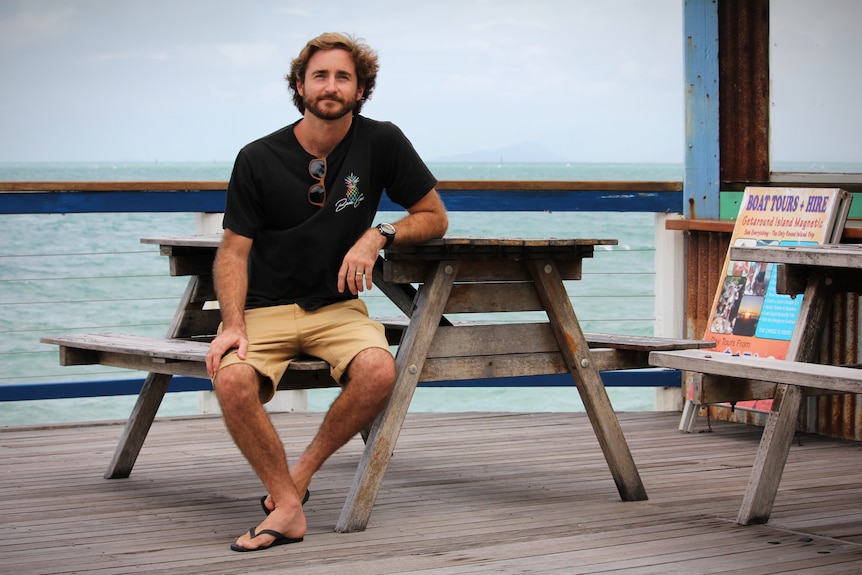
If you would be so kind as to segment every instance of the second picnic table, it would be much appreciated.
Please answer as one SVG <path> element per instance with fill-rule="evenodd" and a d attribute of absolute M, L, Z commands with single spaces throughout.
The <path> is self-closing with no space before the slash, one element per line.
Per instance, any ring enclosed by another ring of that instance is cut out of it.
<path fill-rule="evenodd" d="M 693 371 L 704 374 L 703 389 L 716 388 L 714 397 L 706 402 L 761 398 L 772 398 L 772 402 L 744 497 L 736 521 L 743 525 L 765 523 L 769 519 L 796 429 L 803 395 L 811 393 L 862 393 L 862 372 L 850 366 L 820 365 L 816 361 L 834 294 L 841 292 L 858 292 L 862 283 L 862 245 L 849 244 L 732 246 L 729 255 L 733 261 L 779 263 L 776 280 L 776 292 L 793 296 L 804 294 L 785 360 L 723 353 L 708 353 L 690 350 L 652 353 L 650 358 L 653 365 Z"/>

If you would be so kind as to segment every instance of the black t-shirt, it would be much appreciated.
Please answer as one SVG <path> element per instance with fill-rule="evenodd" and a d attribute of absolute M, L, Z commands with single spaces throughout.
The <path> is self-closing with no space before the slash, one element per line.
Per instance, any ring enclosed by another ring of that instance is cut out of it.
<path fill-rule="evenodd" d="M 372 224 L 383 190 L 397 204 L 409 209 L 438 183 L 406 137 L 394 124 L 355 116 L 350 131 L 327 158 L 325 204 L 322 208 L 309 203 L 308 189 L 318 181 L 309 173 L 309 163 L 315 158 L 302 148 L 295 137 L 292 124 L 245 146 L 238 154 L 229 183 L 223 227 L 253 240 L 249 264 L 249 282 L 246 309 L 295 303 L 308 310 L 355 297 L 348 290 L 337 292 L 337 274 L 347 251 Z"/>

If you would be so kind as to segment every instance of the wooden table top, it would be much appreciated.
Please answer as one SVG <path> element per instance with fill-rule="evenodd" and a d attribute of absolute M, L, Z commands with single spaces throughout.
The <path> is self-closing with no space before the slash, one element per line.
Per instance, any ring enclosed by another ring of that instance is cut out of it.
<path fill-rule="evenodd" d="M 616 245 L 618 240 L 610 239 L 553 238 L 511 238 L 447 236 L 443 238 L 431 240 L 418 244 L 407 246 L 391 246 L 385 249 L 385 256 L 388 261 L 407 260 L 435 260 L 446 259 L 469 260 L 534 260 L 538 259 L 575 260 L 591 256 L 596 245 Z"/>
<path fill-rule="evenodd" d="M 217 248 L 220 244 L 222 237 L 222 233 L 215 233 L 213 234 L 183 235 L 165 236 L 157 236 L 141 238 L 140 242 L 144 244 L 181 247 L 206 248 Z"/>
<path fill-rule="evenodd" d="M 514 238 L 455 236 L 447 236 L 411 246 L 391 246 L 385 250 L 387 258 L 401 259 L 414 258 L 452 258 L 475 257 L 505 259 L 522 257 L 527 259 L 582 257 L 591 253 L 594 246 L 603 246 L 618 245 L 616 239 L 565 238 Z M 153 237 L 142 238 L 140 243 L 174 247 L 201 248 L 217 248 L 223 234 L 213 234 Z"/>
<path fill-rule="evenodd" d="M 731 247 L 730 258 L 736 261 L 754 261 L 811 266 L 849 268 L 862 269 L 862 244 L 824 244 L 820 245 L 796 246 L 781 246 Z"/>

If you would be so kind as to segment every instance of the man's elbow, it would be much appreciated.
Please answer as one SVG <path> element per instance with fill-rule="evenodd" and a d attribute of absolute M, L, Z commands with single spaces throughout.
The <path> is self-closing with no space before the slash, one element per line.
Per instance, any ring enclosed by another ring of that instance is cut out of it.
<path fill-rule="evenodd" d="M 446 233 L 448 229 L 448 217 L 447 213 L 444 208 L 436 215 L 435 222 L 434 238 L 442 238 Z"/>
<path fill-rule="evenodd" d="M 447 232 L 449 223 L 447 210 L 441 198 L 436 190 L 432 190 L 428 197 L 432 200 L 429 207 L 432 214 L 433 226 L 433 238 L 442 238 Z"/>

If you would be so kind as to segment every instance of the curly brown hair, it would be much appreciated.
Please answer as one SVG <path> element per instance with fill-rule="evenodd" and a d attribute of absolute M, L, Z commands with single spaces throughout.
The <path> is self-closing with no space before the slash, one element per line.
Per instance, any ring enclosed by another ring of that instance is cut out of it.
<path fill-rule="evenodd" d="M 305 114 L 305 108 L 302 97 L 297 90 L 297 80 L 304 80 L 310 58 L 319 50 L 341 49 L 350 53 L 355 63 L 358 85 L 364 88 L 363 96 L 356 104 L 355 113 L 359 113 L 365 101 L 371 98 L 375 85 L 379 67 L 377 53 L 361 39 L 355 39 L 351 36 L 346 34 L 329 32 L 324 33 L 308 42 L 297 57 L 291 63 L 290 73 L 285 76 L 295 105 L 301 114 Z"/>

